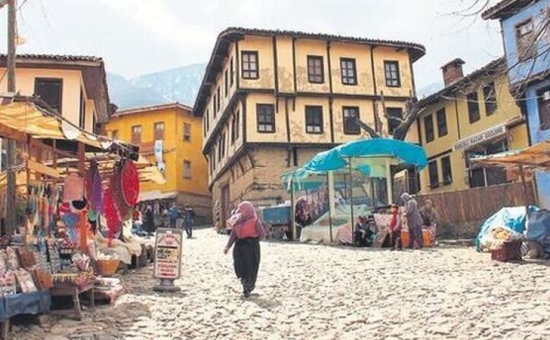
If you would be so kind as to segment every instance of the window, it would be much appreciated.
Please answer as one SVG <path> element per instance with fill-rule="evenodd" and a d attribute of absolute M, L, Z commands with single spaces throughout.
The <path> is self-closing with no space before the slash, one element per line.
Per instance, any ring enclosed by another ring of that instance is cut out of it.
<path fill-rule="evenodd" d="M 191 179 L 191 162 L 187 160 L 184 160 L 183 163 L 183 177 L 186 179 Z"/>
<path fill-rule="evenodd" d="M 477 92 L 472 92 L 467 95 L 467 104 L 468 108 L 469 120 L 470 123 L 474 123 L 480 120 L 480 113 Z"/>
<path fill-rule="evenodd" d="M 191 124 L 187 123 L 184 123 L 183 126 L 183 141 L 188 142 L 190 142 L 191 138 Z"/>
<path fill-rule="evenodd" d="M 213 100 L 213 117 L 215 120 L 217 113 L 217 100 L 216 93 L 214 93 Z"/>
<path fill-rule="evenodd" d="M 257 104 L 257 128 L 258 132 L 265 133 L 271 133 L 275 132 L 275 122 L 274 109 L 274 105 L 268 104 Z"/>
<path fill-rule="evenodd" d="M 442 137 L 447 135 L 448 133 L 446 118 L 446 113 L 445 108 L 441 108 L 443 109 L 438 110 L 436 114 L 436 118 L 438 131 L 438 137 Z"/>
<path fill-rule="evenodd" d="M 472 167 L 470 159 L 473 157 L 499 153 L 508 150 L 508 144 L 506 139 L 482 145 L 470 150 L 465 154 L 469 185 L 471 188 L 480 187 L 484 187 L 494 185 L 503 184 L 508 182 L 505 170 L 499 167 L 484 168 L 476 167 Z"/>
<path fill-rule="evenodd" d="M 388 123 L 388 132 L 389 134 L 393 134 L 396 128 L 398 127 L 403 116 L 403 112 L 402 108 L 387 108 L 386 110 L 389 117 L 395 118 L 396 119 L 392 119 L 388 118 L 387 125 Z"/>
<path fill-rule="evenodd" d="M 131 140 L 132 144 L 139 145 L 141 142 L 141 135 L 142 129 L 141 125 L 136 125 L 131 127 Z"/>
<path fill-rule="evenodd" d="M 233 86 L 234 82 L 234 65 L 233 58 L 231 58 L 230 63 L 230 86 Z"/>
<path fill-rule="evenodd" d="M 391 87 L 401 87 L 399 69 L 399 65 L 398 61 L 384 61 L 385 76 L 386 82 L 386 86 Z"/>
<path fill-rule="evenodd" d="M 116 140 L 118 140 L 119 132 L 118 130 L 113 130 L 111 133 L 111 139 Z"/>
<path fill-rule="evenodd" d="M 306 133 L 319 134 L 323 133 L 323 112 L 321 106 L 305 106 Z"/>
<path fill-rule="evenodd" d="M 516 36 L 518 59 L 521 61 L 529 59 L 535 56 L 536 50 L 535 35 L 533 29 L 533 23 L 532 19 L 527 19 L 529 20 L 523 22 L 516 26 Z"/>
<path fill-rule="evenodd" d="M 434 132 L 433 119 L 431 114 L 425 117 L 424 116 L 425 135 L 426 141 L 427 143 L 433 141 L 434 139 Z"/>
<path fill-rule="evenodd" d="M 240 124 L 239 119 L 240 121 L 240 112 L 237 111 L 233 118 L 231 126 L 231 140 L 232 144 L 239 138 L 239 134 Z"/>
<path fill-rule="evenodd" d="M 361 130 L 357 120 L 360 116 L 359 111 L 359 107 L 343 107 L 342 110 L 343 112 L 344 134 L 360 134 Z"/>
<path fill-rule="evenodd" d="M 341 70 L 342 84 L 347 85 L 356 85 L 357 83 L 356 68 L 356 63 L 355 59 L 347 58 L 341 58 L 340 61 Z"/>
<path fill-rule="evenodd" d="M 538 108 L 540 123 L 540 127 L 542 130 L 546 130 L 550 129 L 550 88 L 546 88 L 537 92 L 538 102 Z"/>
<path fill-rule="evenodd" d="M 323 58 L 319 56 L 309 56 L 307 57 L 308 69 L 308 81 L 311 83 L 323 83 L 324 81 L 323 62 Z"/>
<path fill-rule="evenodd" d="M 154 139 L 157 140 L 164 140 L 164 133 L 165 127 L 164 122 L 156 122 L 158 123 L 154 123 Z"/>
<path fill-rule="evenodd" d="M 230 71 L 226 70 L 224 76 L 224 92 L 225 96 L 227 96 L 229 91 L 229 72 Z"/>
<path fill-rule="evenodd" d="M 206 127 L 204 132 L 204 136 L 206 136 L 209 129 L 209 111 L 207 108 L 206 112 L 206 116 L 204 117 L 205 123 L 205 127 Z"/>
<path fill-rule="evenodd" d="M 80 94 L 80 98 L 79 117 L 79 127 L 85 129 L 86 120 L 85 117 L 85 99 L 84 92 L 81 87 Z"/>
<path fill-rule="evenodd" d="M 450 156 L 446 156 L 446 157 L 441 158 L 441 165 L 442 169 L 443 183 L 444 185 L 448 185 L 452 183 L 452 174 Z"/>
<path fill-rule="evenodd" d="M 258 69 L 258 52 L 254 51 L 242 51 L 241 57 L 242 59 L 242 77 L 245 79 L 255 79 L 259 78 Z"/>
<path fill-rule="evenodd" d="M 430 162 L 429 163 L 429 174 L 430 184 L 430 188 L 435 188 L 439 187 L 439 182 L 438 171 L 437 162 L 438 161 L 434 160 Z"/>
<path fill-rule="evenodd" d="M 491 82 L 491 83 L 484 86 L 483 87 L 484 102 L 485 106 L 486 115 L 489 116 L 493 114 L 496 111 L 497 107 L 495 88 L 495 86 L 494 82 Z"/>
<path fill-rule="evenodd" d="M 60 114 L 62 113 L 62 88 L 63 83 L 62 79 L 57 79 L 35 78 L 35 87 L 34 94 L 38 96 L 47 103 L 50 107 L 54 109 Z"/>
<path fill-rule="evenodd" d="M 218 158 L 220 162 L 225 156 L 226 147 L 225 149 L 226 142 L 225 144 L 225 141 L 226 137 L 225 133 L 223 133 L 218 141 Z"/>
<path fill-rule="evenodd" d="M 217 101 L 217 109 L 218 111 L 221 110 L 221 89 L 219 86 L 217 89 L 217 97 L 216 95 Z"/>

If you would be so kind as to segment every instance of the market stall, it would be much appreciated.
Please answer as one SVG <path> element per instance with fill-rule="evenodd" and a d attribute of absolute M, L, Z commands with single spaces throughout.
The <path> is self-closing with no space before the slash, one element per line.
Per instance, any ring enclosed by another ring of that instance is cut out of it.
<path fill-rule="evenodd" d="M 545 253 L 550 254 L 550 213 L 546 210 L 539 209 L 528 202 L 526 193 L 529 185 L 533 183 L 526 180 L 538 171 L 545 172 L 550 171 L 550 141 L 545 141 L 520 150 L 507 151 L 502 153 L 472 158 L 472 165 L 482 167 L 497 167 L 506 172 L 508 178 L 520 178 L 523 185 L 525 202 L 524 207 L 504 208 L 488 219 L 483 225 L 476 241 L 477 250 L 485 250 L 493 253 L 493 258 L 504 261 L 521 259 L 520 248 L 521 242 L 525 240 L 528 249 L 536 250 L 538 254 L 533 257 L 540 257 Z M 520 216 L 515 218 L 509 216 Z"/>
<path fill-rule="evenodd" d="M 0 137 L 17 140 L 19 152 L 19 165 L 11 169 L 17 172 L 18 201 L 10 203 L 23 208 L 23 218 L 18 226 L 3 226 L 6 236 L 2 238 L 0 257 L 0 285 L 3 294 L 0 306 L 0 322 L 4 323 L 3 332 L 7 332 L 10 317 L 22 313 L 37 314 L 47 312 L 52 305 L 52 297 L 70 296 L 74 304 L 73 315 L 81 318 L 80 294 L 88 293 L 92 308 L 98 283 L 108 287 L 113 294 L 121 293 L 114 281 L 97 280 L 97 275 L 108 276 L 116 270 L 120 261 L 118 256 L 102 251 L 96 245 L 96 240 L 100 238 L 102 226 L 106 228 L 107 249 L 114 248 L 113 244 L 122 238 L 123 223 L 131 213 L 138 200 L 140 180 L 159 179 L 151 165 L 141 161 L 136 147 L 87 132 L 72 124 L 59 115 L 50 111 L 35 98 L 14 96 L 9 98 L 7 105 L 0 105 Z M 134 244 L 137 240 L 127 240 L 127 247 L 141 250 L 144 244 Z M 4 205 L 3 211 L 17 207 Z"/>
<path fill-rule="evenodd" d="M 392 167 L 407 165 L 419 170 L 427 165 L 426 153 L 421 146 L 397 140 L 382 138 L 377 138 L 350 142 L 318 154 L 303 166 L 295 171 L 283 175 L 283 181 L 291 195 L 292 216 L 296 216 L 296 203 L 303 195 L 305 190 L 306 201 L 312 193 L 320 190 L 326 192 L 324 202 L 326 206 L 323 213 L 301 230 L 300 240 L 304 241 L 311 240 L 318 242 L 338 242 L 348 244 L 354 244 L 355 222 L 360 215 L 369 216 L 375 220 L 380 233 L 386 232 L 389 221 L 388 215 L 384 213 L 383 209 L 393 202 L 392 191 Z"/>

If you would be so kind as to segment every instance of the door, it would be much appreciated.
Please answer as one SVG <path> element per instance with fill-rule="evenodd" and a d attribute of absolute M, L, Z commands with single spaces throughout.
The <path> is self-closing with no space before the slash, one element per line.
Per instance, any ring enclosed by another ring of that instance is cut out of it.
<path fill-rule="evenodd" d="M 230 216 L 229 205 L 230 203 L 229 184 L 227 184 L 222 187 L 221 192 L 221 218 L 220 225 L 224 228 L 226 228 L 226 222 L 227 220 Z"/>

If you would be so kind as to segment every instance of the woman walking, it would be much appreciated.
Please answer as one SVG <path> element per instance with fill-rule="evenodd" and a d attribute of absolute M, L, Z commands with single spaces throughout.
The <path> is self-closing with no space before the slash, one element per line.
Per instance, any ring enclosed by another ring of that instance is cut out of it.
<path fill-rule="evenodd" d="M 265 231 L 260 221 L 257 217 L 254 206 L 248 200 L 240 203 L 237 209 L 238 218 L 232 229 L 228 243 L 224 250 L 225 255 L 235 243 L 233 251 L 234 267 L 236 275 L 241 281 L 243 288 L 243 293 L 244 297 L 249 297 L 251 292 L 254 290 L 260 262 L 260 246 L 259 241 L 265 238 Z"/>

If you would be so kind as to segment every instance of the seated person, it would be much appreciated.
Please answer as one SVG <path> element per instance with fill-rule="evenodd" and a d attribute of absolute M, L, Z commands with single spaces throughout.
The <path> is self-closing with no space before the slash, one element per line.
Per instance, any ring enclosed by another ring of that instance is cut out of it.
<path fill-rule="evenodd" d="M 372 237 L 374 233 L 371 228 L 368 219 L 364 215 L 360 215 L 355 226 L 355 241 L 357 245 L 363 247 L 368 246 L 372 244 Z"/>

